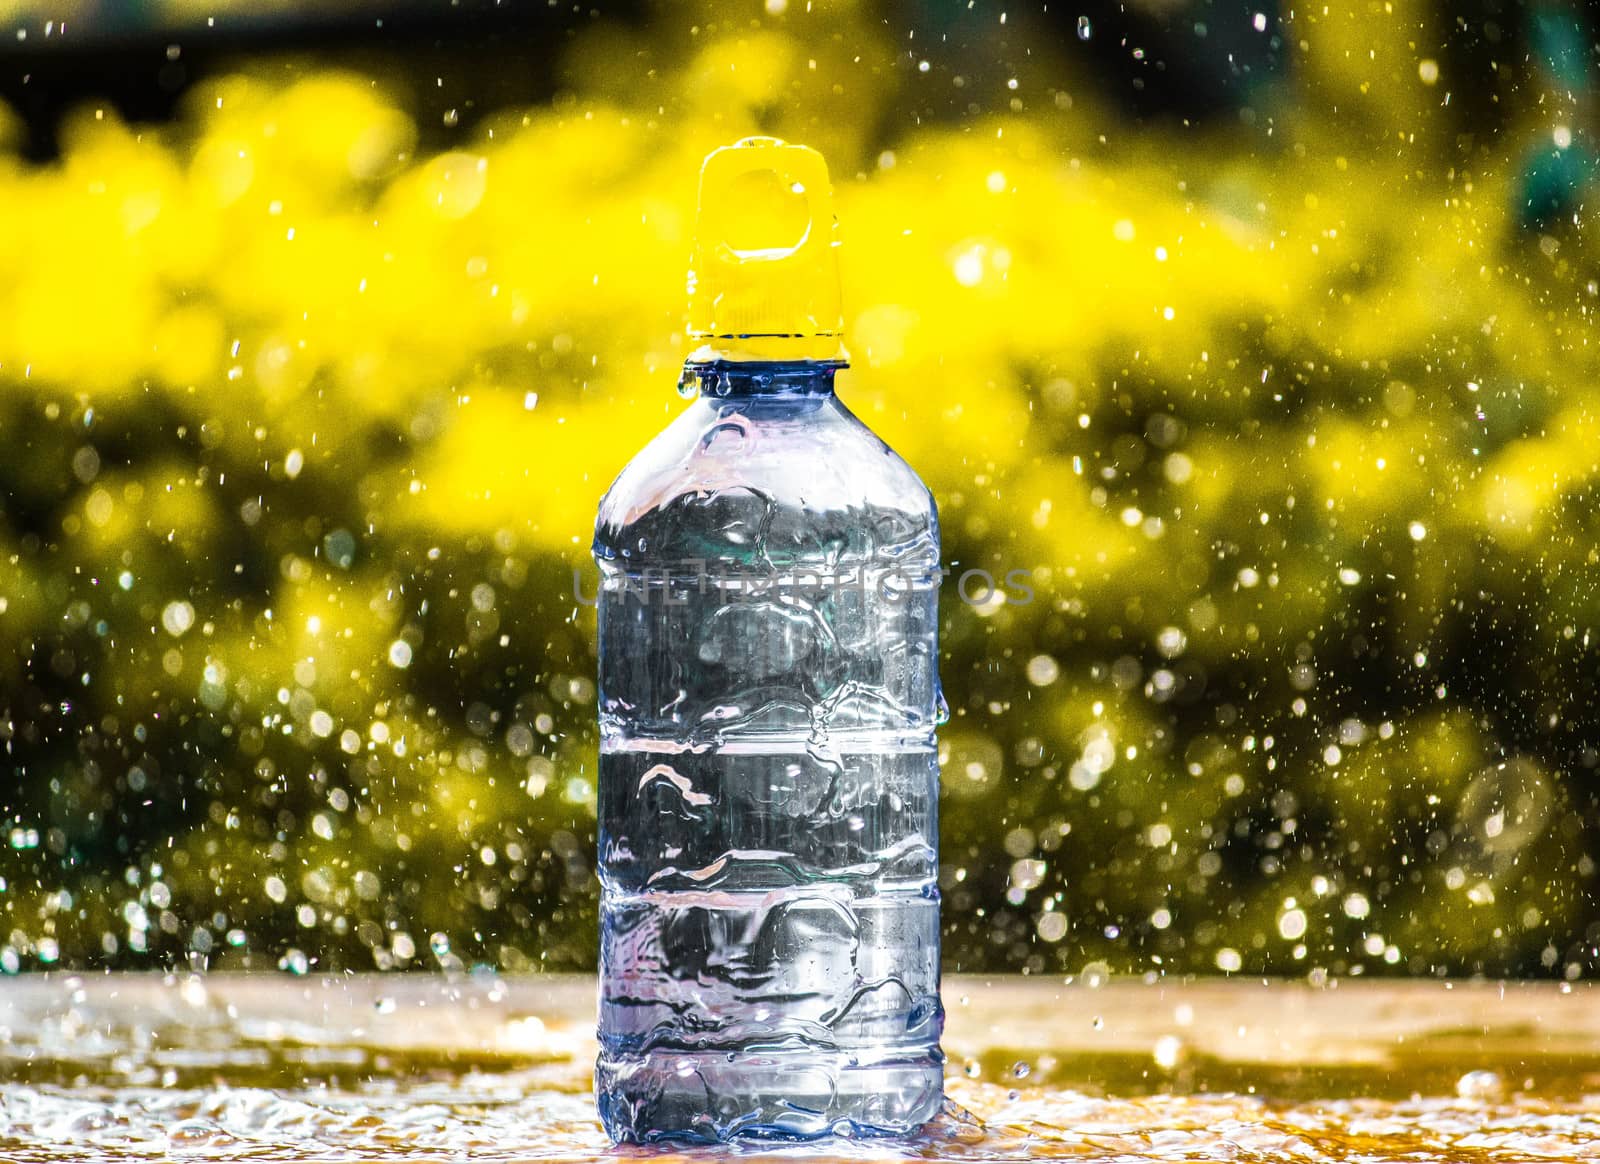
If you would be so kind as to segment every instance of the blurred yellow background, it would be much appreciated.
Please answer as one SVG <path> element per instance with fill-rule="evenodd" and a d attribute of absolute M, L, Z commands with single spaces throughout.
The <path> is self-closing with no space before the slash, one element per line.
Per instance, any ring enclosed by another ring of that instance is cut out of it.
<path fill-rule="evenodd" d="M 1074 66 L 1072 38 L 1034 45 L 977 111 L 883 129 L 925 68 L 870 4 L 664 6 L 644 25 L 587 22 L 561 51 L 563 87 L 548 103 L 483 113 L 450 149 L 411 112 L 426 79 L 264 65 L 196 82 L 170 123 L 126 124 L 108 104 L 84 103 L 61 130 L 58 160 L 0 160 L 0 749 L 0 969 L 205 959 L 215 966 L 589 966 L 593 962 L 594 700 L 589 535 L 598 498 L 622 464 L 676 413 L 695 178 L 708 149 L 760 131 L 822 148 L 836 177 L 850 369 L 840 395 L 923 474 L 939 499 L 953 566 L 1034 571 L 1035 603 L 946 604 L 945 869 L 949 958 L 961 969 L 1584 973 L 1595 961 L 1596 570 L 1596 264 L 1580 212 L 1589 103 L 1556 68 L 1459 75 L 1439 49 L 1451 9 L 1401 1 L 1270 17 L 1288 63 L 1226 117 L 1130 122 L 1108 88 Z M 1511 94 L 1486 133 L 1450 104 L 1492 82 Z"/>

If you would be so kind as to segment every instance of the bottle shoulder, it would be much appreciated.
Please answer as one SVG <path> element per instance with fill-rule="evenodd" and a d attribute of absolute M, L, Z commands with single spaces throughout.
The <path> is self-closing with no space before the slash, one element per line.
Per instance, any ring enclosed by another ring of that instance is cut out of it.
<path fill-rule="evenodd" d="M 912 468 L 832 394 L 805 396 L 698 397 L 627 465 L 601 501 L 594 538 L 596 559 L 621 569 L 645 568 L 688 559 L 725 561 L 751 567 L 840 566 L 881 559 L 902 566 L 933 566 L 938 558 L 938 520 L 933 496 Z"/>

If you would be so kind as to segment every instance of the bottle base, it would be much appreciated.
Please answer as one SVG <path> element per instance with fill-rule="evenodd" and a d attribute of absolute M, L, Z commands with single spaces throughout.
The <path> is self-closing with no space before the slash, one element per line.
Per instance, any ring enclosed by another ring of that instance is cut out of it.
<path fill-rule="evenodd" d="M 804 1050 L 742 1051 L 716 1050 L 659 1050 L 638 1054 L 602 1055 L 596 1067 L 596 1097 L 603 1125 L 616 1143 L 692 1142 L 715 1143 L 739 1139 L 807 1140 L 830 1136 L 867 1137 L 903 1136 L 915 1131 L 939 1114 L 943 1100 L 943 1054 L 935 1047 L 889 1053 Z"/>

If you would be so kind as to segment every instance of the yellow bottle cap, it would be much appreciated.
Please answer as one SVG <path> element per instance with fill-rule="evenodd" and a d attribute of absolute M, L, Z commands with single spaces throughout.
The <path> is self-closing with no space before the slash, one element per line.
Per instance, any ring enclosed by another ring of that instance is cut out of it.
<path fill-rule="evenodd" d="M 818 151 L 769 137 L 751 137 L 711 152 L 701 170 L 695 242 L 689 279 L 690 334 L 703 345 L 691 359 L 806 360 L 843 360 L 842 319 L 833 198 L 826 163 Z"/>

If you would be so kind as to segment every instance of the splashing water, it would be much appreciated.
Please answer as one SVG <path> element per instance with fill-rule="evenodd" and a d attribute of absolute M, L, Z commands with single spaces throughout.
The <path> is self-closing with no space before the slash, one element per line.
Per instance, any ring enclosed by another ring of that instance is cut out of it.
<path fill-rule="evenodd" d="M 1001 1162 L 1068 1157 L 1102 1160 L 1479 1161 L 1585 1158 L 1600 1141 L 1600 1011 L 1593 990 L 1433 983 L 1346 983 L 1331 989 L 1239 983 L 1062 985 L 1058 982 L 957 979 L 949 984 L 950 1102 L 942 1115 L 913 1139 L 726 1151 L 737 1156 Z M 589 1089 L 594 989 L 587 979 L 139 977 L 38 977 L 11 981 L 0 999 L 0 1157 L 18 1164 L 142 1159 L 171 1155 L 204 1160 L 568 1160 L 593 1158 L 608 1150 Z"/>

